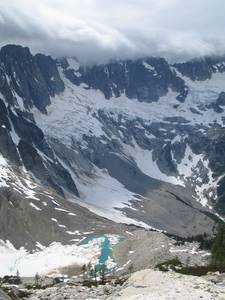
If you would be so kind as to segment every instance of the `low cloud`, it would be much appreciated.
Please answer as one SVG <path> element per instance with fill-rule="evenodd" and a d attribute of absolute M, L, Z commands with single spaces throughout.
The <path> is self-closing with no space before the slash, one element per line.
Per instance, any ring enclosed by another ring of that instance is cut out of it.
<path fill-rule="evenodd" d="M 29 46 L 34 53 L 42 52 L 56 56 L 76 56 L 84 63 L 101 63 L 113 59 L 131 58 L 151 55 L 158 56 L 164 56 L 172 60 L 180 60 L 207 55 L 219 55 L 225 53 L 225 19 L 223 13 L 225 9 L 225 2 L 221 0 L 142 0 L 66 0 L 0 0 L 0 46 L 11 43 Z"/>

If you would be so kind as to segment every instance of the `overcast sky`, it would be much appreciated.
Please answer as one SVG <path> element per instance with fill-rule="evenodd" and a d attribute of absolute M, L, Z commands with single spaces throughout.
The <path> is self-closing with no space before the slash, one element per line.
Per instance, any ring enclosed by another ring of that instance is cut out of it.
<path fill-rule="evenodd" d="M 214 54 L 220 54 L 225 52 L 225 0 L 219 0 L 0 0 L 0 45 L 14 43 L 29 46 L 33 52 L 42 52 L 57 56 L 76 56 L 84 62 L 103 62 L 110 59 L 136 57 L 150 55 L 158 55 L 173 59 L 186 59 L 199 56 Z"/>

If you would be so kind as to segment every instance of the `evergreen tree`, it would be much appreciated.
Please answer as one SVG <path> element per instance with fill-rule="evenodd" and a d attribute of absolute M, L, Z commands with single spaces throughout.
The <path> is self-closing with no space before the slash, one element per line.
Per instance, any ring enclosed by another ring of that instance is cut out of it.
<path fill-rule="evenodd" d="M 38 273 L 36 273 L 35 276 L 35 285 L 37 288 L 40 284 L 40 277 Z"/>
<path fill-rule="evenodd" d="M 97 283 L 97 277 L 98 269 L 96 264 L 94 267 L 94 278 L 96 285 Z"/>
<path fill-rule="evenodd" d="M 99 272 L 101 284 L 105 284 L 106 267 L 104 263 L 102 266 L 101 264 L 101 268 L 100 266 Z"/>
<path fill-rule="evenodd" d="M 16 278 L 17 284 L 20 284 L 21 282 L 21 278 L 19 272 L 19 270 L 17 270 L 16 274 Z"/>
<path fill-rule="evenodd" d="M 220 224 L 218 228 L 218 231 L 216 236 L 211 250 L 212 254 L 212 265 L 213 265 L 219 269 L 221 269 L 221 270 L 225 269 L 225 224 Z"/>
<path fill-rule="evenodd" d="M 87 270 L 89 278 L 93 275 L 91 275 L 92 266 L 91 262 L 89 262 L 87 266 Z"/>
<path fill-rule="evenodd" d="M 17 270 L 16 275 L 17 279 L 21 278 L 20 277 L 19 270 Z"/>
<path fill-rule="evenodd" d="M 95 275 L 94 269 L 93 266 L 90 270 L 90 278 L 93 279 Z"/>
<path fill-rule="evenodd" d="M 133 272 L 134 268 L 133 264 L 130 264 L 128 268 L 130 274 Z"/>
<path fill-rule="evenodd" d="M 87 267 L 85 264 L 82 266 L 83 279 L 85 279 L 86 276 L 84 275 L 86 275 Z"/>

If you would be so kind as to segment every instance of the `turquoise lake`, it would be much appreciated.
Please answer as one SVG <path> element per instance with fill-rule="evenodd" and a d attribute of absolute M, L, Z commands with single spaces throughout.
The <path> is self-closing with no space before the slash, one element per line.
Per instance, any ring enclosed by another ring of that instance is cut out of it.
<path fill-rule="evenodd" d="M 98 271 L 100 267 L 105 264 L 109 257 L 111 257 L 112 249 L 112 245 L 108 237 L 107 236 L 103 236 L 95 237 L 90 236 L 81 241 L 78 245 L 83 245 L 87 244 L 93 240 L 100 237 L 102 238 L 102 237 L 104 238 L 101 244 L 101 252 L 98 259 L 98 265 L 97 263 L 96 267 Z"/>

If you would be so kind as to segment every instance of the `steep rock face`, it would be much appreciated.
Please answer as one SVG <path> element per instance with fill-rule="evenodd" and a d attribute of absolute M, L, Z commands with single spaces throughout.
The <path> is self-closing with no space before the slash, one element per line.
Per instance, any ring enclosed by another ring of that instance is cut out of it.
<path fill-rule="evenodd" d="M 51 96 L 53 96 L 63 91 L 64 89 L 64 84 L 59 75 L 56 63 L 55 62 L 50 56 L 46 56 L 42 54 L 38 54 L 34 57 L 37 64 L 46 83 L 47 88 L 50 95 Z"/>
<path fill-rule="evenodd" d="M 43 112 L 45 111 L 45 107 L 50 103 L 48 92 L 46 85 L 39 68 L 28 48 L 17 47 L 13 46 L 6 46 L 1 49 L 0 58 L 1 62 L 4 66 L 5 73 L 7 77 L 7 79 L 10 78 L 8 84 L 23 100 L 25 108 L 32 107 L 34 103 L 34 105 Z"/>
<path fill-rule="evenodd" d="M 188 62 L 182 63 L 174 64 L 175 68 L 183 75 L 188 77 L 192 80 L 197 81 L 203 81 L 207 79 L 211 79 L 212 78 L 212 74 L 217 72 L 221 72 L 221 73 L 225 71 L 225 58 L 223 57 L 205 57 L 205 58 L 193 60 Z"/>
<path fill-rule="evenodd" d="M 32 56 L 29 49 L 13 45 L 9 45 L 2 48 L 0 52 L 1 70 L 5 73 L 1 75 L 3 87 L 2 92 L 8 102 L 13 104 L 15 101 L 15 92 L 19 97 L 17 99 L 19 106 L 22 105 L 26 108 L 30 108 L 34 105 L 42 112 L 46 112 L 46 106 L 50 104 L 50 95 L 52 95 L 63 90 L 63 84 L 60 78 L 54 61 L 49 57 L 42 55 Z"/>
<path fill-rule="evenodd" d="M 220 106 L 225 106 L 225 92 L 221 92 L 218 97 L 216 101 L 216 104 Z"/>
<path fill-rule="evenodd" d="M 0 99 L 0 123 L 1 127 L 2 125 L 6 127 L 9 130 L 11 130 L 11 126 L 8 118 L 8 112 L 4 103 L 2 99 Z"/>
<path fill-rule="evenodd" d="M 32 56 L 28 48 L 24 48 L 20 46 L 9 45 L 2 48 L 0 52 L 1 76 L 2 82 L 0 91 L 5 100 L 0 99 L 0 121 L 2 126 L 0 129 L 0 146 L 1 154 L 13 164 L 19 165 L 24 164 L 28 171 L 30 171 L 44 184 L 56 189 L 62 195 L 64 195 L 64 188 L 78 196 L 78 192 L 76 186 L 69 173 L 54 156 L 54 152 L 51 148 L 46 140 L 43 132 L 35 123 L 31 110 L 35 105 L 42 113 L 46 113 L 46 106 L 50 104 L 50 97 L 64 90 L 64 85 L 59 75 L 56 63 L 51 57 L 42 55 Z"/>
<path fill-rule="evenodd" d="M 15 144 L 14 144 L 10 134 L 8 130 L 3 126 L 0 127 L 0 153 L 12 163 L 13 164 L 18 165 L 22 164 L 20 162 L 20 158 L 17 151 Z"/>
<path fill-rule="evenodd" d="M 69 64 L 63 64 L 65 75 L 75 84 L 85 83 L 90 87 L 94 89 L 99 89 L 104 95 L 106 99 L 110 99 L 114 95 L 117 97 L 124 93 L 128 98 L 135 99 L 145 102 L 151 102 L 156 101 L 161 97 L 167 94 L 169 88 L 179 93 L 178 94 L 177 99 L 180 101 L 184 101 L 187 95 L 187 90 L 184 81 L 175 74 L 171 69 L 168 63 L 163 58 L 147 58 L 146 60 L 128 61 L 115 62 L 102 66 L 96 66 L 86 69 L 80 68 L 74 72 L 74 70 L 70 68 Z"/>
<path fill-rule="evenodd" d="M 22 140 L 19 141 L 18 148 L 24 164 L 27 170 L 32 172 L 33 175 L 46 185 L 50 186 L 57 191 L 60 195 L 64 196 L 63 187 L 67 188 L 68 190 L 76 195 L 78 195 L 77 189 L 69 173 L 60 165 L 58 161 L 43 160 L 34 147 L 30 144 Z"/>

